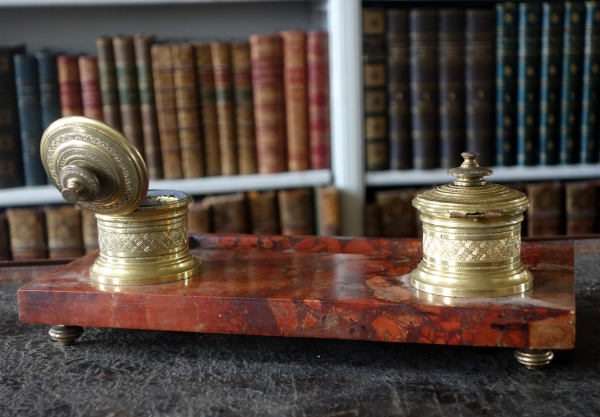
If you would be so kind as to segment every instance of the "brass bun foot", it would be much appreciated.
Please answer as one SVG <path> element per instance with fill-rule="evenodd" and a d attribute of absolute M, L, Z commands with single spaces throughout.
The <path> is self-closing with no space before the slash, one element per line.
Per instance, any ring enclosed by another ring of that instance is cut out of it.
<path fill-rule="evenodd" d="M 554 356 L 552 351 L 543 349 L 521 349 L 514 352 L 514 354 L 517 360 L 527 368 L 533 370 L 540 369 L 546 365 L 550 363 Z"/>
<path fill-rule="evenodd" d="M 53 325 L 49 331 L 49 336 L 63 346 L 67 346 L 73 344 L 75 340 L 79 338 L 83 334 L 84 330 L 81 326 L 75 326 L 55 325 L 54 327 Z"/>

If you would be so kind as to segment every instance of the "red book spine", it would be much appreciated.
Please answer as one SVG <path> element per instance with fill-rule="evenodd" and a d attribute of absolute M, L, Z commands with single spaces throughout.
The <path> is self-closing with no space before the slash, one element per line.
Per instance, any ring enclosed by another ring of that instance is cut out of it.
<path fill-rule="evenodd" d="M 279 33 L 283 41 L 284 73 L 285 104 L 286 114 L 288 161 L 288 170 L 293 171 L 300 171 L 309 169 L 308 120 L 307 62 L 307 41 L 306 32 L 298 30 L 299 31 L 284 31 Z"/>
<path fill-rule="evenodd" d="M 77 56 L 61 55 L 57 57 L 57 63 L 59 87 L 61 108 L 62 117 L 77 115 L 83 115 L 83 108 L 81 92 L 79 68 L 78 67 L 78 60 Z"/>
<path fill-rule="evenodd" d="M 78 60 L 80 78 L 82 102 L 83 106 L 83 112 L 85 116 L 98 120 L 103 121 L 103 113 L 101 96 L 99 79 L 98 62 L 96 57 L 92 56 L 80 56 Z"/>
<path fill-rule="evenodd" d="M 283 71 L 282 42 L 279 35 L 252 35 L 249 40 L 251 46 L 252 76 L 254 111 L 255 117 L 257 152 L 258 167 L 261 174 L 281 172 L 287 170 L 285 119 L 285 106 L 283 84 Z"/>
<path fill-rule="evenodd" d="M 309 125 L 310 161 L 312 169 L 327 169 L 331 168 L 330 147 L 329 67 L 328 58 L 328 32 L 307 32 L 307 63 L 308 69 Z"/>

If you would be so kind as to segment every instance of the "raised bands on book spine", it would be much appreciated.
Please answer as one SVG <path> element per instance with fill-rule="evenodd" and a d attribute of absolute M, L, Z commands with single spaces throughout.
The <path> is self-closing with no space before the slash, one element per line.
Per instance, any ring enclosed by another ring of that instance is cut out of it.
<path fill-rule="evenodd" d="M 77 56 L 61 55 L 57 59 L 58 74 L 61 108 L 61 113 L 63 117 L 79 115 L 83 115 L 83 108 L 81 92 L 80 77 L 78 65 L 78 60 Z"/>
<path fill-rule="evenodd" d="M 35 54 L 38 65 L 39 86 L 40 94 L 40 100 L 42 116 L 42 127 L 44 130 L 53 122 L 61 117 L 60 98 L 58 84 L 58 78 L 56 56 L 55 54 L 47 51 L 40 51 Z"/>
<path fill-rule="evenodd" d="M 99 79 L 98 65 L 97 58 L 93 56 L 80 56 L 78 59 L 78 63 L 80 76 L 82 100 L 84 116 L 103 121 L 103 115 Z"/>
<path fill-rule="evenodd" d="M 313 190 L 309 188 L 302 189 L 280 190 L 278 194 L 279 209 L 281 226 L 281 231 L 282 235 L 299 236 L 314 235 L 315 231 L 313 196 Z"/>
<path fill-rule="evenodd" d="M 96 45 L 98 61 L 103 114 L 105 122 L 117 130 L 122 131 L 121 115 L 119 105 L 119 94 L 118 90 L 112 37 L 104 36 L 96 38 Z"/>
<path fill-rule="evenodd" d="M 600 5 L 595 1 L 589 1 L 585 3 L 586 9 L 583 55 L 583 81 L 581 107 L 580 162 L 585 163 L 595 163 L 599 161 L 600 157 L 600 48 Z"/>

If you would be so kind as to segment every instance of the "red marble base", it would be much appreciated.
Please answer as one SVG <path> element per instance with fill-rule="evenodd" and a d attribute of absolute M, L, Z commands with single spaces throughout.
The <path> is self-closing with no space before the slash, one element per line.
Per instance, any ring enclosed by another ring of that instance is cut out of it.
<path fill-rule="evenodd" d="M 307 237 L 303 238 L 199 235 L 191 238 L 192 251 L 202 262 L 200 276 L 175 283 L 135 287 L 100 286 L 89 280 L 88 270 L 98 253 L 87 255 L 22 287 L 18 292 L 19 315 L 22 322 L 40 324 L 241 334 L 273 336 L 304 337 L 478 346 L 548 349 L 569 349 L 575 346 L 575 312 L 573 242 L 524 242 L 522 252 L 523 261 L 534 274 L 534 290 L 522 295 L 487 299 L 440 297 L 421 292 L 410 286 L 407 274 L 417 266 L 421 257 L 421 242 L 416 239 L 347 239 Z"/>

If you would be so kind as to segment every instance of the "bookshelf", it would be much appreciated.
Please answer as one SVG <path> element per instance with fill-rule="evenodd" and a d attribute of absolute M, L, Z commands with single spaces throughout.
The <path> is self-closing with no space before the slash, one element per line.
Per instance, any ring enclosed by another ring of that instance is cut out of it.
<path fill-rule="evenodd" d="M 370 187 L 382 187 L 441 184 L 451 180 L 443 169 L 396 171 L 365 172 L 363 128 L 362 27 L 362 0 L 176 0 L 9 0 L 0 2 L 0 43 L 14 44 L 26 41 L 29 49 L 54 48 L 70 53 L 95 53 L 95 37 L 104 34 L 154 33 L 158 39 L 177 39 L 224 40 L 244 38 L 253 33 L 267 33 L 290 28 L 311 29 L 325 28 L 329 31 L 332 170 L 264 175 L 239 176 L 151 182 L 151 187 L 179 189 L 194 194 L 221 193 L 258 189 L 311 187 L 333 183 L 340 191 L 342 235 L 360 237 L 363 233 L 363 218 L 366 191 Z M 600 164 L 582 165 L 543 167 L 494 167 L 493 182 L 600 178 Z M 50 186 L 0 190 L 0 206 L 28 205 L 60 202 L 60 194 Z"/>

